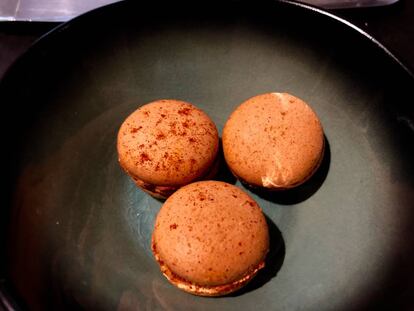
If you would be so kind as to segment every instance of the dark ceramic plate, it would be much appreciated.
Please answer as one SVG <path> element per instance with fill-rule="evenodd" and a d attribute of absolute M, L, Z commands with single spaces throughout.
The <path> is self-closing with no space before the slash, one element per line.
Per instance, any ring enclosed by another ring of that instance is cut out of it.
<path fill-rule="evenodd" d="M 130 1 L 104 7 L 64 24 L 41 39 L 10 70 L 0 85 L 0 102 L 9 110 L 2 119 L 4 177 L 7 184 L 1 197 L 3 230 L 7 229 L 2 249 L 6 256 L 1 265 L 3 293 L 29 309 L 156 310 L 347 310 L 410 309 L 414 307 L 414 233 L 414 190 L 413 79 L 400 63 L 372 39 L 341 21 L 311 8 L 284 2 L 249 4 L 233 2 L 227 5 L 155 5 L 145 8 Z M 189 295 L 171 286 L 161 274 L 151 255 L 149 244 L 154 218 L 162 203 L 139 191 L 118 166 L 115 144 L 117 131 L 123 119 L 140 105 L 159 98 L 175 98 L 192 102 L 207 112 L 221 130 L 231 111 L 244 100 L 254 95 L 272 91 L 286 91 L 301 97 L 312 105 L 323 123 L 328 148 L 323 165 L 315 177 L 298 189 L 285 193 L 251 193 L 263 208 L 271 228 L 272 242 L 267 268 L 244 290 L 228 297 L 204 298 Z"/>

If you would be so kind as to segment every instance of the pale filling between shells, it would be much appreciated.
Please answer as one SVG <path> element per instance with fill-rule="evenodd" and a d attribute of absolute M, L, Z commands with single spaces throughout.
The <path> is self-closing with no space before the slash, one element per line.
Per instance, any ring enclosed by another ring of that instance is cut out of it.
<path fill-rule="evenodd" d="M 260 269 L 264 268 L 266 262 L 262 261 L 257 267 L 253 269 L 245 276 L 240 279 L 235 281 L 228 284 L 219 285 L 211 286 L 203 286 L 197 285 L 191 282 L 180 277 L 170 270 L 170 269 L 160 258 L 156 251 L 153 242 L 151 246 L 155 258 L 159 265 L 162 273 L 170 282 L 179 288 L 187 292 L 198 295 L 205 296 L 214 296 L 225 295 L 235 291 L 239 289 L 243 286 L 247 284 L 257 274 Z"/>

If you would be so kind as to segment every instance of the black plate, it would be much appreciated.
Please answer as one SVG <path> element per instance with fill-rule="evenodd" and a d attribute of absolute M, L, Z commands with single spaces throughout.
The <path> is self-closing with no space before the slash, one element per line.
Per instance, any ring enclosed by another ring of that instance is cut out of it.
<path fill-rule="evenodd" d="M 2 127 L 4 150 L 2 155 L 7 186 L 3 188 L 1 218 L 8 229 L 2 248 L 7 256 L 1 265 L 8 293 L 14 293 L 20 303 L 33 309 L 65 309 L 123 310 L 127 309 L 206 310 L 326 310 L 409 309 L 414 307 L 414 244 L 412 230 L 414 223 L 413 78 L 399 62 L 374 40 L 346 23 L 309 7 L 282 2 L 247 4 L 162 5 L 158 3 L 146 8 L 131 2 L 120 3 L 93 11 L 62 25 L 37 42 L 9 71 L 0 85 L 0 101 L 7 114 L 3 114 Z M 161 274 L 150 253 L 149 243 L 154 217 L 162 204 L 135 188 L 118 166 L 115 146 L 117 130 L 124 118 L 140 105 L 158 98 L 176 98 L 191 102 L 205 110 L 221 130 L 231 111 L 244 100 L 257 94 L 272 91 L 288 91 L 309 102 L 321 118 L 329 147 L 322 169 L 307 184 L 292 192 L 270 195 L 252 193 L 268 217 L 273 239 L 268 267 L 253 283 L 235 295 L 219 298 L 201 298 L 184 293 L 170 285 Z"/>

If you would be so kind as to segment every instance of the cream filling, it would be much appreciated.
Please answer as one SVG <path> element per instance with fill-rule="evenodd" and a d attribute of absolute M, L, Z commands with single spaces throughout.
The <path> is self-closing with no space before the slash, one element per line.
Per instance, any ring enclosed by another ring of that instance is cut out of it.
<path fill-rule="evenodd" d="M 281 158 L 279 152 L 275 150 L 275 155 L 271 166 L 267 168 L 265 175 L 261 177 L 262 185 L 267 188 L 280 187 L 284 187 L 288 185 L 289 178 L 291 177 L 291 168 L 282 165 L 280 158 Z"/>
<path fill-rule="evenodd" d="M 272 95 L 279 99 L 279 100 L 281 107 L 281 111 L 284 112 L 288 111 L 289 109 L 289 103 L 286 99 L 283 93 L 281 93 L 273 92 Z"/>
<path fill-rule="evenodd" d="M 264 268 L 265 262 L 263 261 L 254 269 L 247 275 L 240 279 L 235 281 L 228 284 L 209 286 L 205 286 L 197 285 L 178 276 L 173 272 L 170 269 L 160 258 L 158 254 L 155 251 L 154 245 L 152 245 L 152 249 L 154 256 L 156 260 L 160 266 L 161 271 L 168 280 L 170 282 L 182 290 L 183 290 L 192 294 L 204 296 L 217 296 L 224 295 L 228 294 L 237 290 L 246 284 L 257 274 L 260 269 Z"/>
<path fill-rule="evenodd" d="M 291 173 L 291 169 L 284 169 L 288 171 L 284 175 L 281 169 L 280 162 L 276 161 L 276 169 L 274 168 L 270 169 L 266 174 L 266 175 L 261 177 L 263 187 L 270 188 L 286 188 L 286 189 L 295 187 L 302 184 L 308 180 L 313 176 L 320 166 L 323 160 L 325 151 L 325 143 L 323 142 L 322 152 L 318 162 L 316 164 L 308 175 L 304 179 L 292 184 L 287 184 L 287 180 Z"/>

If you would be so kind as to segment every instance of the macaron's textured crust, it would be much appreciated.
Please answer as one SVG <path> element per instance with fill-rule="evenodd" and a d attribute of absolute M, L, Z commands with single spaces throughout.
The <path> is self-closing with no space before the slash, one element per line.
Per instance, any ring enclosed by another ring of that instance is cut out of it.
<path fill-rule="evenodd" d="M 249 185 L 277 190 L 292 188 L 301 184 L 310 178 L 318 168 L 323 158 L 324 150 L 324 135 L 321 123 L 317 115 L 303 100 L 286 93 L 266 93 L 249 99 L 236 108 L 227 121 L 223 130 L 222 142 L 225 159 L 229 167 L 235 176 Z"/>
<path fill-rule="evenodd" d="M 137 185 L 155 196 L 166 197 L 180 187 L 193 181 L 207 176 L 214 167 L 217 157 L 219 142 L 218 133 L 216 127 L 210 118 L 202 110 L 187 102 L 176 100 L 158 100 L 142 106 L 131 114 L 122 124 L 118 133 L 117 147 L 120 165 L 135 181 Z"/>
<path fill-rule="evenodd" d="M 163 273 L 171 283 L 184 290 L 193 294 L 207 296 L 214 296 L 225 295 L 238 289 L 251 280 L 264 265 L 265 258 L 269 248 L 269 234 L 266 220 L 261 209 L 255 201 L 238 187 L 220 181 L 203 181 L 190 184 L 180 189 L 167 199 L 157 216 L 152 238 L 152 251 Z"/>

